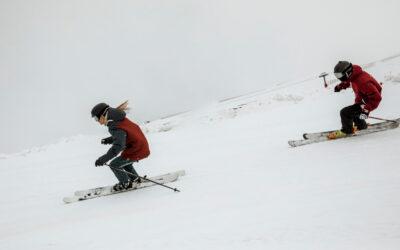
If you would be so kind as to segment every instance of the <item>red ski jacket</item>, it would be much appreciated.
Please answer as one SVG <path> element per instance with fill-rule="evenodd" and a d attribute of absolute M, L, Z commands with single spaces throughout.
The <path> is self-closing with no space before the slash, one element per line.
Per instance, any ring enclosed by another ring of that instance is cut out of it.
<path fill-rule="evenodd" d="M 348 88 L 351 86 L 356 96 L 355 103 L 360 105 L 364 104 L 363 111 L 368 114 L 373 110 L 377 108 L 382 98 L 381 93 L 382 88 L 378 82 L 369 74 L 367 72 L 363 71 L 361 67 L 357 65 L 353 65 L 353 72 L 350 77 L 348 81 L 342 82 L 336 86 L 340 89 L 339 90 Z"/>
<path fill-rule="evenodd" d="M 121 157 L 129 161 L 138 161 L 147 157 L 150 155 L 149 145 L 144 135 L 139 126 L 129 120 L 130 119 L 125 118 L 119 123 L 118 128 L 123 130 L 127 133 L 126 142 L 126 146 L 125 150 L 121 153 Z"/>

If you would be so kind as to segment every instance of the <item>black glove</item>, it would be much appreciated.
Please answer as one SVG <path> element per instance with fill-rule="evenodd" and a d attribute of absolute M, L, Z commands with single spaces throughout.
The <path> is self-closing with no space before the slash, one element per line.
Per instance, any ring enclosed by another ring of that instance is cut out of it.
<path fill-rule="evenodd" d="M 109 138 L 104 138 L 101 140 L 101 144 L 105 144 L 104 145 L 108 144 L 112 144 L 113 142 L 113 141 L 112 137 L 107 137 Z"/>
<path fill-rule="evenodd" d="M 104 161 L 99 158 L 99 159 L 96 160 L 95 165 L 97 167 L 102 166 L 106 163 Z"/>
<path fill-rule="evenodd" d="M 334 92 L 340 92 L 341 90 L 338 86 L 337 84 L 334 89 Z"/>

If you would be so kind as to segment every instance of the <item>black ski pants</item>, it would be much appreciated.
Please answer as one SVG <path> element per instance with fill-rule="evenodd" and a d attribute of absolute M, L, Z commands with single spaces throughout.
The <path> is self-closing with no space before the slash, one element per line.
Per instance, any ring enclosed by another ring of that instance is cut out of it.
<path fill-rule="evenodd" d="M 356 127 L 357 125 L 357 130 L 362 130 L 367 128 L 367 124 L 365 120 L 359 118 L 360 114 L 361 114 L 362 110 L 361 106 L 359 104 L 355 104 L 350 106 L 349 106 L 342 109 L 340 113 L 342 125 L 342 132 L 346 133 L 347 134 L 353 133 L 353 123 Z"/>

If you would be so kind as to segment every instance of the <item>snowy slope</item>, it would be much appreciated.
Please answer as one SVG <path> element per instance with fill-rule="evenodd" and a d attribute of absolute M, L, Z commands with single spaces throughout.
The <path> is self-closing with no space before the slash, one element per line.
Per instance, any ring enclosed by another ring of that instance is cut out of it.
<path fill-rule="evenodd" d="M 149 158 L 140 162 L 137 169 L 140 174 L 155 175 L 182 169 L 188 174 L 171 185 L 183 191 L 177 194 L 160 186 L 67 205 L 61 199 L 79 189 L 114 183 L 115 179 L 108 167 L 94 168 L 94 160 L 108 149 L 98 142 L 108 134 L 93 136 L 80 135 L 64 139 L 58 143 L 12 155 L 0 155 L 0 182 L 3 188 L 0 205 L 0 249 L 235 249 L 399 249 L 400 243 L 400 129 L 364 136 L 294 148 L 290 148 L 286 142 L 290 139 L 300 139 L 303 132 L 311 132 L 340 127 L 339 111 L 342 107 L 353 103 L 354 95 L 351 90 L 333 94 L 332 85 L 326 90 L 318 77 L 302 81 L 296 81 L 219 103 L 204 109 L 182 114 L 143 125 L 148 137 L 152 153 Z M 400 57 L 369 65 L 368 71 L 384 82 L 383 101 L 374 116 L 398 119 L 400 102 Z"/>

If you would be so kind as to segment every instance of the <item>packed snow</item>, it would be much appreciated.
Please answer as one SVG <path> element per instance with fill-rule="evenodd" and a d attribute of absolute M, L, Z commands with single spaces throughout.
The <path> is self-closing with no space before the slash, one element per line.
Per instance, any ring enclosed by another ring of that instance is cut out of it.
<path fill-rule="evenodd" d="M 290 148 L 286 142 L 291 139 L 300 139 L 303 133 L 340 128 L 339 109 L 353 103 L 354 95 L 351 90 L 333 93 L 335 80 L 328 76 L 329 87 L 324 89 L 322 79 L 317 77 L 295 81 L 217 103 L 199 110 L 187 112 L 141 125 L 149 141 L 151 156 L 135 166 L 139 174 L 150 176 L 184 169 L 187 174 L 169 185 L 181 189 L 181 194 L 158 186 L 65 205 L 61 198 L 72 195 L 75 190 L 112 184 L 117 181 L 108 167 L 95 167 L 93 162 L 109 148 L 100 144 L 100 139 L 109 135 L 105 127 L 102 135 L 79 135 L 63 139 L 58 143 L 13 154 L 0 154 L 0 182 L 3 188 L 0 205 L 0 249 L 144 249 L 183 249 L 399 249 L 400 243 L 400 129 L 295 148 Z M 395 57 L 368 65 L 367 70 L 379 81 L 383 81 L 383 101 L 372 115 L 389 119 L 399 118 L 400 94 L 400 57 Z M 127 116 L 134 119 L 134 111 Z"/>

